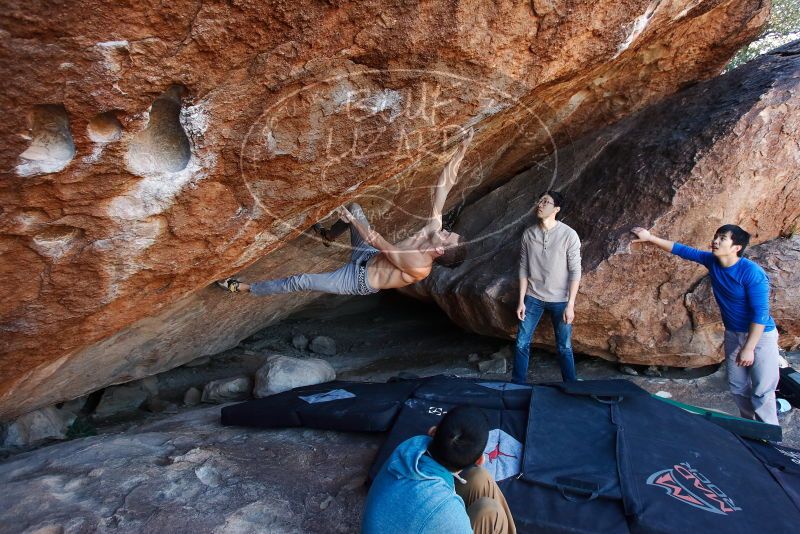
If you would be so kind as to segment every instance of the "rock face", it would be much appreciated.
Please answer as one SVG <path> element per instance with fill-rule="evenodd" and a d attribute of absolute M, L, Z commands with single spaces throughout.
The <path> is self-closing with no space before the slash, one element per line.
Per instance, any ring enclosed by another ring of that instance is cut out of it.
<path fill-rule="evenodd" d="M 532 209 L 539 194 L 548 188 L 563 190 L 570 200 L 563 219 L 581 235 L 584 272 L 576 309 L 574 344 L 578 351 L 631 363 L 694 367 L 721 361 L 721 326 L 708 290 L 701 283 L 706 269 L 647 246 L 631 245 L 629 230 L 636 225 L 651 228 L 656 235 L 669 237 L 705 249 L 717 227 L 724 223 L 738 223 L 753 234 L 754 245 L 795 231 L 800 217 L 800 151 L 800 43 L 795 43 L 720 77 L 685 90 L 659 104 L 579 140 L 463 210 L 454 230 L 473 239 L 469 260 L 455 269 L 435 268 L 431 276 L 406 292 L 435 300 L 457 323 L 476 332 L 506 337 L 516 335 L 517 266 L 522 229 L 534 223 Z M 797 300 L 797 239 L 775 241 L 754 248 L 754 257 L 773 277 L 773 310 L 783 332 L 782 343 L 795 345 L 799 334 Z M 543 320 L 536 339 L 552 345 L 552 330 Z"/>
<path fill-rule="evenodd" d="M 12 0 L 3 4 L 0 73 L 4 78 L 0 195 L 0 292 L 0 418 L 6 418 L 105 386 L 146 376 L 231 347 L 248 334 L 312 299 L 298 296 L 246 300 L 203 288 L 215 280 L 252 265 L 243 275 L 252 278 L 331 268 L 344 254 L 295 237 L 343 201 L 359 196 L 378 227 L 391 237 L 403 236 L 429 206 L 430 190 L 460 128 L 473 124 L 479 129 L 451 206 L 515 175 L 568 140 L 635 111 L 690 83 L 716 75 L 734 51 L 758 34 L 768 16 L 769 4 L 760 0 L 544 2 L 472 2 L 435 0 L 416 7 L 401 1 L 260 3 L 139 3 L 135 11 L 112 3 L 97 11 L 87 2 L 40 4 Z"/>
<path fill-rule="evenodd" d="M 124 533 L 154 532 L 255 533 L 263 532 L 298 533 L 358 532 L 363 508 L 366 474 L 382 438 L 375 435 L 312 431 L 303 429 L 260 432 L 220 426 L 218 406 L 180 414 L 158 422 L 138 426 L 122 434 L 116 433 L 81 439 L 15 456 L 0 463 L 0 519 L 3 525 L 14 525 L 13 532 L 54 532 L 67 533 L 105 531 Z"/>

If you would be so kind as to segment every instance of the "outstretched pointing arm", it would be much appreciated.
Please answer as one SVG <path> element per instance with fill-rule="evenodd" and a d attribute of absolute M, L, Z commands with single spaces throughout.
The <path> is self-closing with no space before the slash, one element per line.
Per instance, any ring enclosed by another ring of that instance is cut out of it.
<path fill-rule="evenodd" d="M 430 230 L 437 231 L 442 228 L 442 212 L 448 195 L 450 191 L 457 182 L 458 171 L 467 149 L 473 138 L 475 131 L 471 128 L 451 159 L 445 166 L 435 187 L 432 210 L 426 228 Z"/>
<path fill-rule="evenodd" d="M 643 242 L 649 242 L 654 244 L 666 252 L 672 252 L 674 244 L 674 242 L 654 236 L 646 229 L 639 227 L 635 227 L 630 231 L 637 236 L 637 239 L 631 241 L 632 243 Z"/>

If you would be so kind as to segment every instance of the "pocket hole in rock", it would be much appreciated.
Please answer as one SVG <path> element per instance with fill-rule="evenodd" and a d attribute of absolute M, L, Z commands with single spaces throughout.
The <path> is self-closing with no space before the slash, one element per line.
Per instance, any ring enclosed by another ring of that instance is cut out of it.
<path fill-rule="evenodd" d="M 18 173 L 22 175 L 28 175 L 57 172 L 63 169 L 73 158 L 75 154 L 75 147 L 69 125 L 69 118 L 63 105 L 46 104 L 35 106 L 28 117 L 32 140 L 30 146 L 19 156 L 23 161 L 17 168 Z"/>
<path fill-rule="evenodd" d="M 191 148 L 189 140 L 180 121 L 181 101 L 187 89 L 180 85 L 173 85 L 153 102 L 149 114 L 149 121 L 145 129 L 137 134 L 132 140 L 128 150 L 128 163 L 131 171 L 139 175 L 146 175 L 154 173 L 178 172 L 184 169 L 189 162 L 191 155 Z"/>
<path fill-rule="evenodd" d="M 95 116 L 87 125 L 87 133 L 90 139 L 96 143 L 107 143 L 117 141 L 122 136 L 122 126 L 120 122 L 117 118 L 114 112 L 109 111 Z"/>

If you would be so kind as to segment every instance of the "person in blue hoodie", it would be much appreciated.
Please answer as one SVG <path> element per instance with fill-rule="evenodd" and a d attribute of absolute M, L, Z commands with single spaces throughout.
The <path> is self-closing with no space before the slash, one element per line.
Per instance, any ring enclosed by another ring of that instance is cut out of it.
<path fill-rule="evenodd" d="M 505 499 L 490 473 L 482 467 L 485 458 L 483 454 L 488 438 L 489 426 L 485 416 L 477 407 L 459 406 L 449 411 L 443 418 L 439 425 L 430 429 L 429 434 L 412 437 L 399 445 L 386 462 L 375 479 L 368 494 L 362 525 L 362 534 L 402 533 L 407 534 L 515 534 L 516 529 Z"/>
<path fill-rule="evenodd" d="M 742 256 L 751 235 L 737 225 L 727 224 L 717 229 L 711 243 L 711 252 L 702 251 L 652 235 L 648 230 L 637 226 L 630 231 L 638 237 L 632 242 L 647 242 L 684 259 L 701 264 L 708 269 L 714 297 L 719 307 L 725 329 L 724 336 L 724 348 L 729 387 L 742 417 L 778 425 L 775 391 L 779 381 L 779 359 L 778 332 L 774 321 L 769 312 L 769 280 L 762 267 Z"/>

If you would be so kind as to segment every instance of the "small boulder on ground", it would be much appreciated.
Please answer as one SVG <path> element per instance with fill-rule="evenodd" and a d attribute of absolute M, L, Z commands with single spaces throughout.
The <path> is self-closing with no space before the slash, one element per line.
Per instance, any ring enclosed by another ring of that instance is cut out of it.
<path fill-rule="evenodd" d="M 183 404 L 188 407 L 197 406 L 201 401 L 201 393 L 199 389 L 192 387 L 187 390 L 184 395 L 183 400 Z"/>
<path fill-rule="evenodd" d="M 221 403 L 240 400 L 244 400 L 250 397 L 252 385 L 251 378 L 244 376 L 230 378 L 220 379 L 209 382 L 204 388 L 201 397 L 201 401 L 205 403 Z"/>
<path fill-rule="evenodd" d="M 299 334 L 292 337 L 292 344 L 295 349 L 303 351 L 307 349 L 309 344 L 309 340 L 304 334 Z"/>
<path fill-rule="evenodd" d="M 124 385 L 108 387 L 103 393 L 100 401 L 93 414 L 95 418 L 103 419 L 136 412 L 139 408 L 147 399 L 150 393 L 142 384 L 132 383 Z"/>
<path fill-rule="evenodd" d="M 634 368 L 628 365 L 624 365 L 619 368 L 622 373 L 633 376 L 638 376 L 639 374 Z"/>
<path fill-rule="evenodd" d="M 255 379 L 255 385 L 253 393 L 255 397 L 264 397 L 289 390 L 297 387 L 318 384 L 336 379 L 336 374 L 332 366 L 326 361 L 316 358 L 301 359 L 278 355 L 274 355 L 267 358 L 267 363 L 256 372 Z"/>
<path fill-rule="evenodd" d="M 507 372 L 507 362 L 505 359 L 493 358 L 488 360 L 480 362 L 478 364 L 479 371 L 482 373 L 503 374 Z"/>
<path fill-rule="evenodd" d="M 335 341 L 331 338 L 327 336 L 315 336 L 312 340 L 309 346 L 310 350 L 315 353 L 328 356 L 335 356 L 337 351 Z"/>
<path fill-rule="evenodd" d="M 73 413 L 50 406 L 21 416 L 8 425 L 3 445 L 7 447 L 24 447 L 48 439 L 64 439 L 68 429 L 76 417 Z"/>

